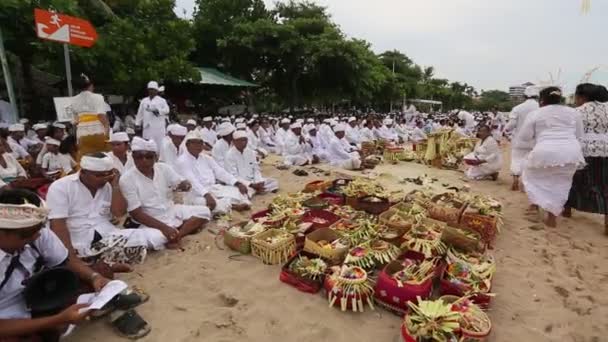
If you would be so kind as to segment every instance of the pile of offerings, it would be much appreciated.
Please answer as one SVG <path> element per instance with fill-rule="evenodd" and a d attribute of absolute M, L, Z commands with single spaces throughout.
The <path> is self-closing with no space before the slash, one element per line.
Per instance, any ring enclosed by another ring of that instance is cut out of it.
<path fill-rule="evenodd" d="M 487 250 L 496 236 L 496 229 L 464 220 L 465 215 L 500 219 L 501 204 L 491 198 L 465 193 L 433 193 L 428 190 L 414 191 L 394 202 L 388 201 L 390 208 L 381 212 L 348 205 L 348 198 L 358 199 L 367 196 L 389 199 L 392 193 L 375 181 L 359 179 L 339 179 L 332 182 L 319 182 L 321 190 L 331 184 L 328 190 L 277 196 L 266 210 L 254 214 L 249 222 L 242 222 L 226 230 L 224 236 L 226 245 L 242 253 L 250 253 L 266 264 L 282 264 L 279 280 L 303 292 L 316 293 L 324 290 L 330 307 L 337 307 L 342 311 L 362 312 L 367 308 L 373 309 L 375 303 L 404 318 L 401 334 L 404 340 L 413 342 L 482 340 L 490 333 L 491 323 L 484 311 L 490 304 L 493 275 L 496 269 L 495 260 Z M 347 198 L 345 202 L 325 201 L 325 198 Z"/>

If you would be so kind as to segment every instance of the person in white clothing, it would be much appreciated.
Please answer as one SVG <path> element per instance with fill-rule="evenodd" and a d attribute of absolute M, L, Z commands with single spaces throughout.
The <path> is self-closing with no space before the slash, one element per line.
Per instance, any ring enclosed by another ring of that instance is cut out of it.
<path fill-rule="evenodd" d="M 114 170 L 114 166 L 111 159 L 102 153 L 82 156 L 80 164 L 81 169 L 78 173 L 64 177 L 52 183 L 47 194 L 47 204 L 50 211 L 49 216 L 51 229 L 57 234 L 67 248 L 72 251 L 81 258 L 90 259 L 100 259 L 111 266 L 116 265 L 116 270 L 123 269 L 125 264 L 142 263 L 146 256 L 146 248 L 158 249 L 162 243 L 162 233 L 148 229 L 119 229 L 111 221 L 113 217 L 123 217 L 126 213 L 126 203 L 118 184 L 118 176 Z"/>
<path fill-rule="evenodd" d="M 185 149 L 183 142 L 187 133 L 187 128 L 178 124 L 173 124 L 168 130 L 168 136 L 163 139 L 162 145 L 160 149 L 160 154 L 159 161 L 164 163 L 174 168 L 176 164 L 178 158 Z"/>
<path fill-rule="evenodd" d="M 204 142 L 208 145 L 208 150 L 211 150 L 212 148 L 215 144 L 217 140 L 217 134 L 213 129 L 213 121 L 212 117 L 208 116 L 203 118 L 202 123 L 203 121 L 203 126 L 200 130 L 201 134 L 203 137 Z"/>
<path fill-rule="evenodd" d="M 23 124 L 14 124 L 9 127 L 9 135 L 6 140 L 8 144 L 12 151 L 13 156 L 17 159 L 29 160 L 29 161 L 33 160 L 31 156 L 24 147 L 20 144 L 20 140 L 24 139 L 24 128 Z"/>
<path fill-rule="evenodd" d="M 490 128 L 485 125 L 478 128 L 478 136 L 479 140 L 474 147 L 474 151 L 464 157 L 464 162 L 466 166 L 465 174 L 467 178 L 475 180 L 490 179 L 495 181 L 498 177 L 498 174 L 502 167 L 502 153 L 498 144 L 490 134 Z"/>
<path fill-rule="evenodd" d="M 232 135 L 235 130 L 235 128 L 232 124 L 228 123 L 224 123 L 218 126 L 217 132 L 219 139 L 215 144 L 212 149 L 212 155 L 215 160 L 221 167 L 225 167 L 224 159 L 225 159 L 227 153 L 230 148 L 232 141 Z"/>
<path fill-rule="evenodd" d="M 246 185 L 240 182 L 222 167 L 210 156 L 202 154 L 204 144 L 202 136 L 200 132 L 194 131 L 187 134 L 185 141 L 187 151 L 178 158 L 177 165 L 177 171 L 192 184 L 192 190 L 185 196 L 186 203 L 196 205 L 203 205 L 208 207 L 214 215 L 219 215 L 229 213 L 231 208 L 240 211 L 248 210 L 251 206 L 250 197 L 254 192 L 250 192 Z"/>
<path fill-rule="evenodd" d="M 280 128 L 278 128 L 274 136 L 274 140 L 276 147 L 276 154 L 283 154 L 285 151 L 287 142 L 286 140 L 290 132 L 290 128 L 289 130 L 291 120 L 289 119 L 285 118 L 281 120 Z"/>
<path fill-rule="evenodd" d="M 166 247 L 171 249 L 179 247 L 181 239 L 186 236 L 200 231 L 211 218 L 210 209 L 201 205 L 189 205 L 175 204 L 173 200 L 173 191 L 190 191 L 192 185 L 166 164 L 156 162 L 157 156 L 157 148 L 153 140 L 147 140 L 137 137 L 132 141 L 132 150 L 135 166 L 124 174 L 120 179 L 120 187 L 127 203 L 127 210 L 134 221 L 156 233 L 155 248 L 160 249 Z"/>
<path fill-rule="evenodd" d="M 268 151 L 262 147 L 260 138 L 259 133 L 260 135 L 260 126 L 257 120 L 254 120 L 249 122 L 248 129 L 246 129 L 247 135 L 248 140 L 247 147 L 256 152 L 260 158 L 264 158 L 268 155 Z"/>
<path fill-rule="evenodd" d="M 147 87 L 149 96 L 141 100 L 137 114 L 135 124 L 142 127 L 142 135 L 144 139 L 150 139 L 154 140 L 157 146 L 161 146 L 161 143 L 166 133 L 166 118 L 170 111 L 170 109 L 165 99 L 157 95 L 159 87 L 156 81 L 149 82 Z"/>
<path fill-rule="evenodd" d="M 393 120 L 391 119 L 385 119 L 382 125 L 377 128 L 377 135 L 379 139 L 382 139 L 388 141 L 398 141 L 398 136 L 393 127 Z"/>
<path fill-rule="evenodd" d="M 273 137 L 274 137 L 270 123 L 267 119 L 262 119 L 261 123 L 261 127 L 259 129 L 260 145 L 263 149 L 268 151 L 272 153 L 279 153 L 275 142 Z"/>
<path fill-rule="evenodd" d="M 356 170 L 361 168 L 361 159 L 359 154 L 354 147 L 353 148 L 345 138 L 345 132 L 346 128 L 344 124 L 339 124 L 334 127 L 335 136 L 330 143 L 327 150 L 327 156 L 331 165 L 336 167 L 340 167 L 349 170 Z"/>
<path fill-rule="evenodd" d="M 188 119 L 186 123 L 186 127 L 188 132 L 192 131 L 196 129 L 198 124 L 197 124 L 196 120 L 192 119 Z"/>
<path fill-rule="evenodd" d="M 48 151 L 43 158 L 42 164 L 42 168 L 45 176 L 53 180 L 58 179 L 60 176 L 70 174 L 75 166 L 75 164 L 68 155 L 60 154 L 59 149 L 61 142 L 51 138 L 48 138 L 46 142 Z"/>
<path fill-rule="evenodd" d="M 314 164 L 318 162 L 318 157 L 312 154 L 312 146 L 301 133 L 302 127 L 300 123 L 295 123 L 290 126 L 290 131 L 286 136 L 284 143 L 283 157 L 285 165 L 290 166 L 294 165 L 297 166 L 303 166 L 309 164 Z"/>
<path fill-rule="evenodd" d="M 357 119 L 354 117 L 350 117 L 348 120 L 348 124 L 346 127 L 346 135 L 345 137 L 348 142 L 353 145 L 360 145 L 361 141 L 361 137 L 360 137 Z"/>
<path fill-rule="evenodd" d="M 257 160 L 256 153 L 248 147 L 248 136 L 246 132 L 242 131 L 236 131 L 233 135 L 233 145 L 228 152 L 225 161 L 227 171 L 237 178 L 242 183 L 254 190 L 256 194 L 268 192 L 273 192 L 277 191 L 279 186 L 277 180 L 270 178 L 264 178 L 261 173 L 260 166 Z"/>
<path fill-rule="evenodd" d="M 522 180 L 531 205 L 528 211 L 529 215 L 537 215 L 540 208 L 547 212 L 547 216 L 543 218 L 546 226 L 553 227 L 557 225 L 557 217 L 561 214 L 568 199 L 574 175 L 577 169 L 585 165 L 585 161 L 579 141 L 584 133 L 581 115 L 577 110 L 560 104 L 562 99 L 562 94 L 560 89 L 556 87 L 547 87 L 540 92 L 540 108 L 528 116 L 519 134 L 521 139 L 528 141 L 535 141 L 533 147 L 527 158 L 522 176 Z"/>
<path fill-rule="evenodd" d="M 33 125 L 33 130 L 36 134 L 30 139 L 33 141 L 39 144 L 44 144 L 44 141 L 47 134 L 48 128 L 49 127 L 45 124 L 39 123 Z"/>
<path fill-rule="evenodd" d="M 511 189 L 517 192 L 520 188 L 520 179 L 524 167 L 524 163 L 534 144 L 534 141 L 526 141 L 521 138 L 519 133 L 525 124 L 527 117 L 540 107 L 537 101 L 538 95 L 538 88 L 532 86 L 525 89 L 525 93 L 526 101 L 513 108 L 509 116 L 509 121 L 504 130 L 511 134 L 511 172 L 513 179 Z"/>
<path fill-rule="evenodd" d="M 308 141 L 312 147 L 311 152 L 313 156 L 317 156 L 320 162 L 329 160 L 328 159 L 326 148 L 322 143 L 322 142 L 318 135 L 316 126 L 313 124 L 308 124 L 303 128 L 306 132 L 308 137 Z"/>
<path fill-rule="evenodd" d="M 360 131 L 360 134 L 361 142 L 371 142 L 375 140 L 374 132 L 373 130 L 374 128 L 372 120 L 364 120 L 363 125 L 363 126 Z"/>
<path fill-rule="evenodd" d="M 412 131 L 410 137 L 411 141 L 415 143 L 419 143 L 427 140 L 427 136 L 422 129 L 423 125 L 422 121 L 418 121 L 417 123 L 416 121 L 416 125 Z"/>
<path fill-rule="evenodd" d="M 407 142 L 409 139 L 409 130 L 406 124 L 405 119 L 398 119 L 396 122 L 395 128 L 395 132 L 397 135 L 400 142 Z"/>
<path fill-rule="evenodd" d="M 115 171 L 116 169 L 120 176 L 131 168 L 134 167 L 134 162 L 132 156 L 130 151 L 129 153 L 129 138 L 127 132 L 119 132 L 113 133 L 110 137 L 109 142 L 111 146 L 111 152 L 106 153 L 112 160 Z"/>
<path fill-rule="evenodd" d="M 465 129 L 469 131 L 470 132 L 472 132 L 476 124 L 475 117 L 470 113 L 464 110 L 460 110 L 457 116 L 459 120 L 461 120 L 465 122 Z"/>

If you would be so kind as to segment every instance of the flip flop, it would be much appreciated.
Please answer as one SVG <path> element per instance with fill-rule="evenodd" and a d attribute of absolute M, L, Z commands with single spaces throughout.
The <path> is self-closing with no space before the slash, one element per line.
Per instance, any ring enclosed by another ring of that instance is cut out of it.
<path fill-rule="evenodd" d="M 112 301 L 116 309 L 127 310 L 132 309 L 148 301 L 150 297 L 145 291 L 140 288 L 136 286 L 132 286 L 124 292 L 116 296 L 113 301 Z"/>
<path fill-rule="evenodd" d="M 117 311 L 113 313 L 111 318 L 110 323 L 118 335 L 122 337 L 134 340 L 144 337 L 150 333 L 151 328 L 147 322 L 134 310 L 129 310 L 127 311 Z"/>

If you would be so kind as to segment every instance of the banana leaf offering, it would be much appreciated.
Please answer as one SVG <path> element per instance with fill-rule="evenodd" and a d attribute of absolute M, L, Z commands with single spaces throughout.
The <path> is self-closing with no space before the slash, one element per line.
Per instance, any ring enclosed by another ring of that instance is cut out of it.
<path fill-rule="evenodd" d="M 436 256 L 443 255 L 446 250 L 446 246 L 441 240 L 443 228 L 438 221 L 428 220 L 414 224 L 411 229 L 407 233 L 403 235 L 404 242 L 400 248 L 414 251 L 419 253 L 424 254 L 425 258 L 430 258 Z"/>
<path fill-rule="evenodd" d="M 396 258 L 400 253 L 400 249 L 397 247 L 383 240 L 373 240 L 356 246 L 350 250 L 345 259 L 344 263 L 359 266 L 365 269 L 371 269 L 384 264 L 388 263 Z"/>
<path fill-rule="evenodd" d="M 289 265 L 289 270 L 301 277 L 312 280 L 317 280 L 321 278 L 325 273 L 328 266 L 325 261 L 320 258 L 309 258 L 306 256 L 301 255 Z"/>
<path fill-rule="evenodd" d="M 409 334 L 419 342 L 456 342 L 458 329 L 460 328 L 459 322 L 460 316 L 458 312 L 452 311 L 451 304 L 446 304 L 443 300 L 427 301 L 418 297 L 418 305 L 411 302 L 407 302 L 411 310 L 405 317 L 404 323 Z"/>
<path fill-rule="evenodd" d="M 392 277 L 396 280 L 398 287 L 403 287 L 403 283 L 412 283 L 419 284 L 426 280 L 433 275 L 436 268 L 436 261 L 427 259 L 421 260 L 405 259 L 402 263 L 403 269 L 400 270 L 392 274 Z"/>
<path fill-rule="evenodd" d="M 495 260 L 488 254 L 472 253 L 466 254 L 450 248 L 446 258 L 448 265 L 444 276 L 447 281 L 456 286 L 466 295 L 478 293 L 487 293 L 490 291 L 492 278 L 496 269 Z"/>

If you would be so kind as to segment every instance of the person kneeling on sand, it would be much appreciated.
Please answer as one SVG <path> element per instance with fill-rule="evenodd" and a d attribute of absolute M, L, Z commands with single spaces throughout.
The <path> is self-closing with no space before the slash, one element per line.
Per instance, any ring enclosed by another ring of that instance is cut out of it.
<path fill-rule="evenodd" d="M 257 193 L 272 192 L 278 190 L 279 185 L 277 180 L 270 178 L 265 178 L 262 176 L 256 154 L 252 149 L 248 148 L 248 134 L 244 131 L 237 131 L 233 133 L 233 145 L 230 149 L 225 159 L 225 163 L 226 169 L 242 183 L 246 185 Z"/>
<path fill-rule="evenodd" d="M 188 181 L 178 174 L 168 165 L 164 163 L 157 162 L 157 147 L 155 141 L 134 137 L 132 144 L 132 153 L 135 166 L 120 177 L 120 188 L 127 202 L 127 209 L 132 219 L 144 227 L 162 232 L 157 249 L 164 245 L 170 248 L 177 248 L 181 239 L 200 230 L 211 219 L 210 209 L 202 205 L 197 206 L 176 204 L 173 201 L 173 190 L 182 191 L 189 191 L 192 187 Z"/>
<path fill-rule="evenodd" d="M 248 187 L 224 169 L 211 157 L 202 153 L 204 144 L 203 138 L 200 132 L 196 131 L 192 131 L 187 134 L 185 141 L 187 152 L 181 155 L 178 159 L 176 168 L 192 185 L 192 190 L 185 196 L 186 203 L 196 205 L 203 205 L 208 207 L 214 215 L 220 215 L 230 212 L 231 208 L 239 211 L 248 210 L 251 205 L 250 198 L 254 191 L 250 193 Z"/>
<path fill-rule="evenodd" d="M 349 170 L 355 170 L 360 168 L 362 163 L 359 154 L 353 146 L 351 146 L 345 138 L 345 131 L 346 129 L 344 124 L 339 124 L 334 127 L 334 133 L 335 135 L 332 139 L 327 150 L 327 154 L 329 161 L 332 166 L 339 167 Z"/>

